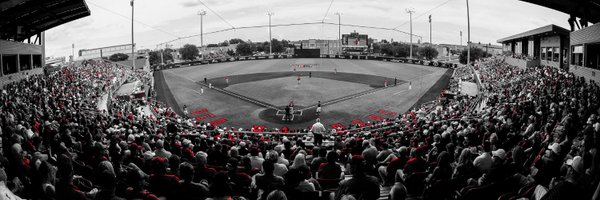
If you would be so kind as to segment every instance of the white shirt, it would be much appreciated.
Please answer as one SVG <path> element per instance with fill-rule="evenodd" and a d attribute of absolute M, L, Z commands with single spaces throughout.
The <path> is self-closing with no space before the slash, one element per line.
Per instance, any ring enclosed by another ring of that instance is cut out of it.
<path fill-rule="evenodd" d="M 254 168 L 258 169 L 262 169 L 262 164 L 264 161 L 264 159 L 257 156 L 251 156 L 250 158 L 251 162 L 251 166 Z"/>
<path fill-rule="evenodd" d="M 318 134 L 322 134 L 322 133 L 326 132 L 326 130 L 324 126 L 324 125 L 319 122 L 316 122 L 316 123 L 312 125 L 311 132 Z"/>
<path fill-rule="evenodd" d="M 473 160 L 473 165 L 479 169 L 481 171 L 486 172 L 491 169 L 492 165 L 492 158 L 490 154 L 491 153 L 484 152 L 484 153 L 475 158 L 474 162 Z"/>

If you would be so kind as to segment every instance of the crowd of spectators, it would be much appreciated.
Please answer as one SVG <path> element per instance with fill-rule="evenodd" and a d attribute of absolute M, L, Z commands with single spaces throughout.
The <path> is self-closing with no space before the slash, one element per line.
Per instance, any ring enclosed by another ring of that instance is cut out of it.
<path fill-rule="evenodd" d="M 382 188 L 389 188 L 389 199 L 504 199 L 517 198 L 540 199 L 598 199 L 598 166 L 597 149 L 600 144 L 599 85 L 575 77 L 569 73 L 548 67 L 521 69 L 509 66 L 497 60 L 479 63 L 475 68 L 481 77 L 487 105 L 478 111 L 467 109 L 475 102 L 470 98 L 442 99 L 427 103 L 395 118 L 334 130 L 325 135 L 325 145 L 314 145 L 309 130 L 290 131 L 300 134 L 268 134 L 264 132 L 280 130 L 249 127 L 237 129 L 201 123 L 177 114 L 172 109 L 153 101 L 130 101 L 113 99 L 105 112 L 95 110 L 98 98 L 118 86 L 119 77 L 151 77 L 147 74 L 100 61 L 66 67 L 47 76 L 37 75 L 4 87 L 0 96 L 0 191 L 30 199 L 274 199 L 379 199 Z M 455 79 L 472 80 L 473 70 L 458 68 Z M 139 107 L 149 107 L 153 115 L 142 112 Z"/>

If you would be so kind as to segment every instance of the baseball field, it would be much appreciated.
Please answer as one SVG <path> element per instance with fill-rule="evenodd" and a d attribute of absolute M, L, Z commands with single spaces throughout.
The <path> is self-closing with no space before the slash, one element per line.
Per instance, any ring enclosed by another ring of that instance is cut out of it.
<path fill-rule="evenodd" d="M 237 128 L 248 128 L 254 125 L 277 128 L 283 127 L 296 128 L 308 128 L 318 117 L 328 127 L 342 126 L 393 117 L 407 111 L 415 105 L 434 100 L 447 85 L 452 73 L 452 69 L 393 62 L 362 60 L 293 58 L 287 59 L 252 60 L 211 64 L 171 69 L 155 72 L 155 86 L 158 100 L 174 108 L 177 113 L 183 114 L 184 106 L 187 107 L 188 116 L 203 122 Z M 285 107 L 293 104 L 292 121 L 284 121 Z M 320 101 L 323 111 L 318 115 L 315 111 Z"/>

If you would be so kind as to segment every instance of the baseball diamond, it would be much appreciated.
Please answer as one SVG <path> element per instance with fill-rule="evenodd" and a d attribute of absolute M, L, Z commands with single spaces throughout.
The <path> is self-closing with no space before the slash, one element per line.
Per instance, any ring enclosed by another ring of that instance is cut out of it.
<path fill-rule="evenodd" d="M 164 70 L 155 74 L 158 99 L 164 101 L 178 113 L 183 114 L 183 106 L 190 110 L 207 109 L 215 116 L 202 118 L 201 122 L 209 122 L 222 118 L 228 120 L 221 126 L 242 127 L 261 125 L 272 127 L 307 128 L 317 116 L 328 126 L 339 124 L 349 125 L 356 120 L 368 122 L 378 117 L 394 117 L 378 114 L 378 110 L 386 110 L 397 113 L 403 113 L 418 103 L 430 101 L 438 97 L 447 85 L 453 69 L 432 67 L 402 63 L 361 60 L 317 59 L 316 59 L 289 59 L 238 61 Z M 295 104 L 294 110 L 303 112 L 293 114 L 293 120 L 289 121 L 282 120 L 285 114 L 285 107 L 291 102 Z M 321 101 L 323 111 L 319 116 L 315 113 L 317 101 Z M 314 67 L 298 67 L 290 70 L 290 66 L 300 66 L 310 64 Z M 198 92 L 203 88 L 205 93 Z"/>

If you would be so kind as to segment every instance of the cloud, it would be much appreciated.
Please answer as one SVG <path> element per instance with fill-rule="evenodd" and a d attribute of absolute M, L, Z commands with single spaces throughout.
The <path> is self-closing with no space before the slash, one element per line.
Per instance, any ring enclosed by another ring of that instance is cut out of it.
<path fill-rule="evenodd" d="M 272 24 L 289 24 L 321 21 L 330 3 L 329 0 L 171 0 L 146 0 L 136 4 L 135 19 L 148 25 L 135 23 L 135 42 L 141 47 L 155 49 L 157 44 L 177 38 L 154 29 L 155 27 L 181 37 L 200 34 L 200 18 L 197 14 L 199 9 L 205 9 L 207 14 L 204 18 L 204 44 L 214 43 L 233 38 L 256 41 L 268 41 L 268 28 L 239 29 L 212 34 L 205 33 L 230 28 L 230 26 L 205 7 L 203 3 L 235 27 L 268 25 L 267 9 L 276 13 L 272 18 Z M 429 38 L 429 26 L 426 15 L 433 14 L 433 43 L 460 44 L 459 31 L 464 31 L 463 45 L 466 41 L 467 23 L 465 1 L 453 0 L 430 12 L 426 12 L 448 0 L 346 0 L 333 2 L 325 21 L 337 23 L 338 18 L 333 13 L 342 11 L 341 23 L 390 28 L 396 27 L 409 21 L 409 15 L 405 12 L 405 8 L 414 8 L 416 12 L 413 16 L 413 33 L 422 36 L 427 42 Z M 130 28 L 131 24 L 130 18 L 131 10 L 128 3 L 121 0 L 87 0 L 109 10 L 90 4 L 91 16 L 54 28 L 46 32 L 47 45 L 47 54 L 56 56 L 70 55 L 70 44 L 75 43 L 77 48 L 92 48 L 131 42 Z M 568 28 L 567 15 L 550 9 L 515 0 L 486 1 L 470 1 L 471 17 L 471 38 L 472 42 L 493 43 L 498 39 L 550 24 L 556 24 Z M 338 35 L 338 26 L 317 24 L 299 26 L 273 27 L 273 36 L 281 39 L 298 40 L 313 38 L 320 39 L 336 39 Z M 352 27 L 342 27 L 342 33 L 347 33 L 355 30 L 367 34 L 372 38 L 399 41 L 408 41 L 409 37 L 405 34 L 393 31 Z M 200 37 L 193 37 L 172 43 L 177 46 L 189 43 L 200 44 Z M 397 29 L 406 32 L 410 31 L 408 23 Z"/>
<path fill-rule="evenodd" d="M 200 2 L 196 0 L 190 0 L 192 1 L 187 1 L 180 3 L 183 7 L 195 7 L 201 4 L 200 3 Z"/>

